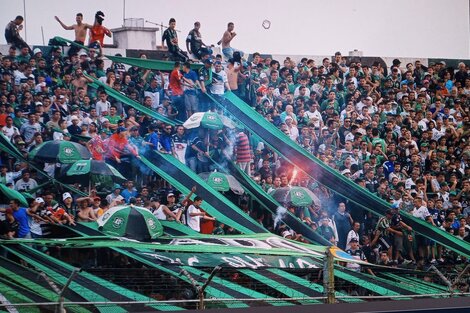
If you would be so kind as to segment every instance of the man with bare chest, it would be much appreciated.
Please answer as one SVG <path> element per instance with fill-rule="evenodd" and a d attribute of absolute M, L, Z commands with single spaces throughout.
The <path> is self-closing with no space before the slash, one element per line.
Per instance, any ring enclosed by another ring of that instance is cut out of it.
<path fill-rule="evenodd" d="M 75 32 L 75 38 L 74 42 L 75 42 L 83 46 L 86 38 L 87 29 L 91 29 L 92 25 L 87 24 L 83 22 L 83 14 L 81 13 L 77 13 L 76 18 L 76 24 L 74 24 L 70 26 L 65 25 L 59 18 L 60 17 L 55 16 L 55 18 L 65 30 L 74 30 Z M 75 54 L 73 53 L 78 53 L 81 48 L 79 46 L 73 45 L 69 48 L 68 54 L 69 56 Z"/>
<path fill-rule="evenodd" d="M 230 22 L 227 26 L 227 30 L 224 33 L 222 38 L 217 44 L 222 45 L 222 52 L 224 56 L 227 60 L 232 58 L 233 57 L 233 53 L 237 51 L 239 52 L 241 56 L 243 56 L 243 52 L 232 47 L 231 46 L 231 42 L 233 38 L 237 35 L 234 31 L 234 23 Z"/>
<path fill-rule="evenodd" d="M 75 75 L 73 80 L 72 81 L 73 86 L 76 87 L 73 89 L 78 90 L 79 88 L 83 88 L 86 94 L 87 90 L 87 84 L 92 82 L 92 80 L 83 75 L 83 71 L 82 68 L 77 68 L 75 71 Z"/>

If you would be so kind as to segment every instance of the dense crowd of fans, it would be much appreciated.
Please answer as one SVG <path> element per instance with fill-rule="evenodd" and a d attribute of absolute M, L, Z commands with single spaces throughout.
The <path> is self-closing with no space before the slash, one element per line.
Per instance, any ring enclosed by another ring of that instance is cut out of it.
<path fill-rule="evenodd" d="M 173 18 L 163 38 L 167 43 L 171 59 L 182 61 L 169 73 L 115 63 L 106 69 L 99 45 L 91 45 L 89 49 L 74 49 L 65 56 L 61 47 L 55 45 L 47 52 L 37 48 L 31 51 L 26 42 L 16 41 L 2 58 L 0 69 L 0 129 L 25 158 L 35 147 L 48 140 L 70 140 L 87 146 L 95 160 L 103 160 L 115 166 L 128 180 L 123 186 L 96 186 L 88 197 L 79 197 L 69 192 L 38 186 L 47 180 L 30 168 L 28 163 L 2 151 L 0 182 L 14 189 L 31 193 L 35 198 L 29 208 L 22 208 L 16 199 L 4 207 L 6 221 L 2 222 L 2 235 L 8 237 L 41 237 L 41 223 L 70 223 L 94 220 L 110 207 L 128 202 L 150 208 L 161 219 L 182 221 L 195 230 L 206 233 L 231 234 L 237 231 L 215 221 L 200 208 L 202 198 L 181 197 L 141 162 L 140 156 L 152 150 L 170 154 L 197 173 L 210 171 L 233 160 L 267 192 L 285 186 L 301 186 L 311 189 L 321 201 L 304 209 L 287 204 L 289 210 L 322 236 L 354 256 L 375 263 L 391 265 L 405 262 L 455 263 L 466 260 L 429 239 L 415 234 L 412 228 L 401 220 L 399 212 L 404 211 L 454 235 L 457 240 L 470 240 L 470 182 L 469 111 L 470 79 L 467 65 L 461 62 L 456 70 L 441 62 L 425 65 L 418 61 L 404 65 L 396 58 L 389 69 L 381 61 L 366 65 L 336 52 L 333 58 L 324 58 L 320 64 L 307 58 L 277 60 L 254 53 L 249 58 L 229 45 L 235 34 L 232 22 L 222 37 L 223 55 L 212 55 L 212 46 L 203 44 L 198 22 L 188 37 L 187 54 L 179 48 Z M 346 177 L 390 203 L 392 208 L 381 219 L 302 174 L 247 130 L 227 127 L 221 130 L 185 129 L 181 124 L 195 112 L 208 110 L 224 114 L 224 91 L 232 91 L 292 140 Z M 274 226 L 273 217 L 244 196 L 236 200 L 241 209 L 269 229 L 287 238 L 301 240 L 302 236 L 282 224 Z M 174 121 L 176 127 L 156 120 L 91 85 L 91 81 L 84 73 L 96 78 L 115 90 Z M 198 71 L 192 70 L 188 58 L 198 58 L 203 65 Z M 58 173 L 57 164 L 46 164 L 44 170 L 52 176 Z M 211 94 L 221 106 L 214 105 L 206 95 Z M 17 18 L 10 27 L 21 25 L 22 19 Z"/>

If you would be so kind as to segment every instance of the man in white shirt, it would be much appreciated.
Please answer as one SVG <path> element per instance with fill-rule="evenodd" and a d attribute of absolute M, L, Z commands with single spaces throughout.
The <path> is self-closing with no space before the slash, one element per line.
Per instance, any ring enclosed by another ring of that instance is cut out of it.
<path fill-rule="evenodd" d="M 111 104 L 109 103 L 111 102 L 107 101 L 107 95 L 104 91 L 100 93 L 98 102 L 96 102 L 96 112 L 99 117 L 101 117 L 107 115 L 110 109 Z"/>
<path fill-rule="evenodd" d="M 355 239 L 358 243 L 359 241 L 359 237 L 360 223 L 358 222 L 354 222 L 353 227 L 348 233 L 346 241 L 346 250 L 351 249 L 351 241 Z"/>
<path fill-rule="evenodd" d="M 203 201 L 201 197 L 198 196 L 194 198 L 194 202 L 190 205 L 188 209 L 187 224 L 194 230 L 198 232 L 200 232 L 200 220 L 203 219 L 211 220 L 215 220 L 215 218 L 207 216 L 205 212 L 203 212 L 199 209 L 202 202 Z"/>
<path fill-rule="evenodd" d="M 319 105 L 318 104 L 317 102 L 313 102 L 310 106 L 309 110 L 305 112 L 305 114 L 308 118 L 309 120 L 309 124 L 313 124 L 313 126 L 317 129 L 319 129 L 323 127 L 323 122 L 321 114 L 318 110 Z"/>
<path fill-rule="evenodd" d="M 214 68 L 212 72 L 212 82 L 210 86 L 210 90 L 211 94 L 221 96 L 224 94 L 225 90 L 230 91 L 230 86 L 229 86 L 226 72 L 223 69 L 222 65 L 220 61 L 216 61 L 214 65 Z"/>
<path fill-rule="evenodd" d="M 290 116 L 287 116 L 285 119 L 285 123 L 289 132 L 289 137 L 295 142 L 299 136 L 299 132 L 298 128 L 294 125 L 293 120 L 294 119 Z"/>
<path fill-rule="evenodd" d="M 24 191 L 29 192 L 29 190 L 36 188 L 38 185 L 36 181 L 34 179 L 30 178 L 30 174 L 29 170 L 23 170 L 22 174 L 22 178 L 16 182 L 15 186 L 15 190 L 20 191 Z M 30 194 L 34 197 L 37 197 L 35 192 Z"/>
<path fill-rule="evenodd" d="M 0 183 L 4 184 L 5 185 L 10 184 L 14 184 L 14 179 L 15 179 L 21 175 L 22 173 L 21 171 L 15 172 L 10 172 L 8 171 L 8 167 L 5 165 L 1 165 L 0 168 Z"/>
<path fill-rule="evenodd" d="M 19 135 L 20 133 L 19 129 L 13 125 L 13 118 L 11 117 L 7 117 L 5 121 L 6 123 L 6 125 L 2 127 L 2 133 L 10 140 L 12 139 L 14 135 Z"/>
<path fill-rule="evenodd" d="M 428 210 L 425 206 L 421 205 L 423 204 L 423 200 L 421 197 L 417 196 L 416 197 L 413 201 L 414 205 L 414 207 L 411 213 L 415 217 L 425 220 L 427 216 L 431 215 L 430 214 Z"/>

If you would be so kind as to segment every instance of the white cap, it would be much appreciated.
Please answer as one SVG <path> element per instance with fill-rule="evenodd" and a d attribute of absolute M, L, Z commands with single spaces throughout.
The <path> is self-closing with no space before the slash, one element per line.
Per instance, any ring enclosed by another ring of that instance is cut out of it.
<path fill-rule="evenodd" d="M 351 171 L 349 169 L 345 169 L 340 173 L 343 175 L 347 174 L 351 174 Z"/>
<path fill-rule="evenodd" d="M 63 200 L 66 200 L 68 198 L 72 198 L 71 194 L 69 192 L 65 192 L 63 195 Z"/>
<path fill-rule="evenodd" d="M 116 201 L 120 201 L 125 200 L 123 199 L 125 198 L 120 195 L 118 195 L 115 199 Z"/>
<path fill-rule="evenodd" d="M 37 48 L 36 47 L 33 51 L 33 55 L 36 55 L 38 53 L 42 53 L 41 49 Z"/>
<path fill-rule="evenodd" d="M 41 203 L 45 203 L 44 199 L 41 197 L 39 197 L 35 199 L 35 202 L 40 204 Z"/>
<path fill-rule="evenodd" d="M 84 51 L 83 51 L 79 53 L 79 56 L 87 56 L 88 54 Z"/>

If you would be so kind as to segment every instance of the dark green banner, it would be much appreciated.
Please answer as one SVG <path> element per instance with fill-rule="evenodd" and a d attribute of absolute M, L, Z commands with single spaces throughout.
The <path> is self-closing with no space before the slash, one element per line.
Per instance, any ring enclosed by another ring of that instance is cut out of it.
<path fill-rule="evenodd" d="M 225 96 L 230 103 L 226 107 L 229 112 L 236 117 L 251 131 L 255 133 L 268 144 L 276 149 L 291 163 L 321 184 L 329 188 L 340 195 L 362 206 L 366 209 L 379 215 L 383 215 L 386 210 L 390 208 L 390 204 L 379 198 L 365 189 L 361 187 L 326 165 L 314 156 L 308 153 L 284 134 L 277 128 L 231 92 L 227 92 Z M 423 220 L 416 218 L 402 210 L 401 214 L 405 222 L 412 227 L 415 231 L 424 236 L 433 240 L 457 253 L 470 257 L 470 244 L 434 226 L 429 225 Z"/>

